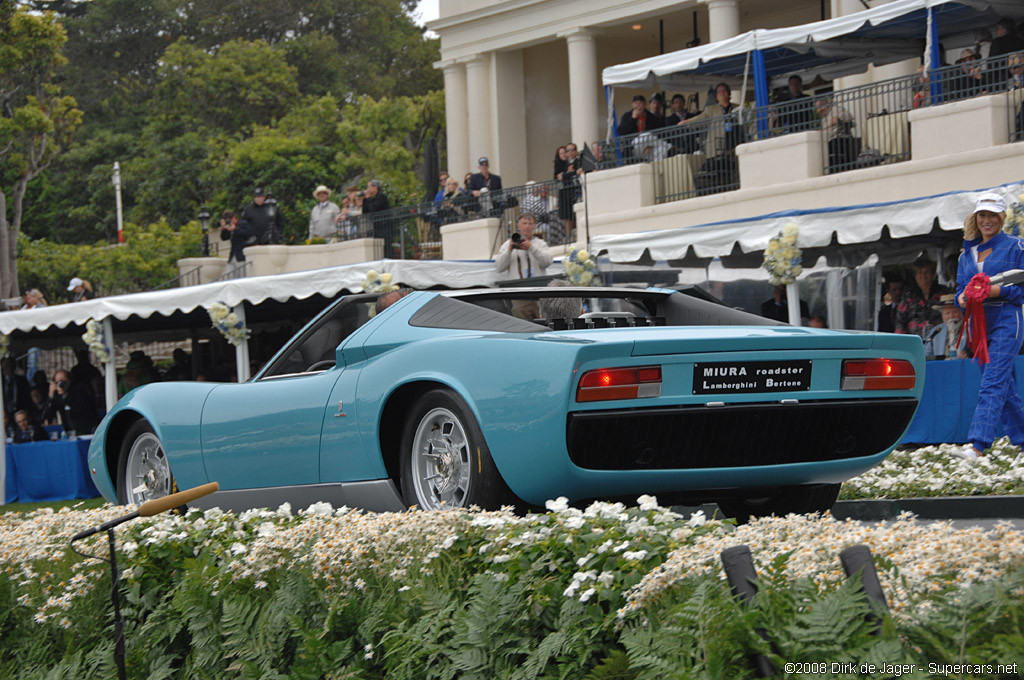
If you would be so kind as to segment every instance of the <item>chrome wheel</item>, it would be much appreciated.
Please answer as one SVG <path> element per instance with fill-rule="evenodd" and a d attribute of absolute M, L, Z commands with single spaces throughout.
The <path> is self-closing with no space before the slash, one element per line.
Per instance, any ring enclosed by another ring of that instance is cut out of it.
<path fill-rule="evenodd" d="M 153 432 L 144 432 L 135 439 L 128 453 L 124 473 L 124 501 L 129 504 L 139 504 L 152 499 L 166 496 L 171 493 L 171 473 L 168 461 L 158 437 Z"/>
<path fill-rule="evenodd" d="M 466 505 L 470 490 L 472 468 L 469 442 L 463 424 L 453 412 L 445 408 L 433 408 L 423 415 L 416 428 L 412 441 L 411 456 L 411 469 L 416 500 L 422 509 L 458 508 Z"/>

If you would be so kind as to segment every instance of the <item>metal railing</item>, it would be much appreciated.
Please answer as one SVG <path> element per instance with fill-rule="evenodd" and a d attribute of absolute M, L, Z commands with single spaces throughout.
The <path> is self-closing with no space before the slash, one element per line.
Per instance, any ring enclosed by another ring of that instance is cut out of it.
<path fill-rule="evenodd" d="M 621 136 L 614 139 L 595 142 L 592 146 L 599 170 L 640 163 L 652 163 L 654 170 L 656 203 L 662 203 L 739 189 L 739 175 L 735 147 L 749 139 L 752 128 L 749 119 L 741 124 L 737 111 L 707 119 Z"/>
<path fill-rule="evenodd" d="M 822 96 L 807 96 L 744 110 L 741 123 L 738 112 L 705 120 L 595 142 L 592 146 L 600 169 L 650 162 L 655 170 L 655 201 L 661 203 L 740 188 L 735 148 L 740 143 L 819 129 L 823 135 L 822 171 L 827 174 L 911 160 L 909 112 L 917 108 L 939 105 L 983 95 L 1006 94 L 1010 142 L 1024 140 L 1024 51 L 990 59 L 969 61 L 933 70 L 929 75 L 914 74 L 838 91 Z"/>
<path fill-rule="evenodd" d="M 336 240 L 372 238 L 380 240 L 374 257 L 394 259 L 442 259 L 440 228 L 445 225 L 489 218 L 500 219 L 499 236 L 511 234 L 520 213 L 530 212 L 537 218 L 538 232 L 555 245 L 562 243 L 572 236 L 573 220 L 572 205 L 580 200 L 580 190 L 575 182 L 562 183 L 553 180 L 484 192 L 477 196 L 463 192 L 449 198 L 398 207 L 379 212 L 352 216 L 338 226 Z"/>

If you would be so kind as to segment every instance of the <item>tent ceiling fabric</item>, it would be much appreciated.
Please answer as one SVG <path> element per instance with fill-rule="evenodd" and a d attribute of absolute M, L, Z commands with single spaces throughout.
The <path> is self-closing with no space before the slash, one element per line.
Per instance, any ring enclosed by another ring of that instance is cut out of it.
<path fill-rule="evenodd" d="M 802 25 L 775 29 L 758 29 L 718 42 L 606 68 L 602 71 L 603 83 L 608 86 L 680 88 L 704 83 L 714 75 L 728 80 L 742 76 L 746 52 L 763 50 L 769 79 L 799 73 L 807 83 L 818 75 L 827 80 L 863 72 L 869 64 L 882 65 L 920 56 L 924 53 L 927 10 L 932 7 L 940 36 L 946 50 L 975 44 L 974 33 L 981 29 L 993 30 L 999 16 L 1024 17 L 1024 4 L 1018 0 L 896 0 L 890 3 L 852 14 Z"/>
<path fill-rule="evenodd" d="M 439 285 L 451 288 L 464 288 L 493 285 L 497 278 L 491 261 L 452 261 L 382 260 L 372 262 L 270 276 L 242 278 L 199 285 L 127 295 L 103 297 L 88 301 L 51 306 L 43 309 L 13 311 L 0 313 L 0 333 L 25 332 L 50 328 L 64 329 L 70 325 L 83 326 L 91 319 L 100 321 L 109 317 L 120 320 L 132 317 L 145 319 L 155 315 L 170 316 L 178 312 L 188 313 L 219 301 L 233 307 L 243 302 L 255 305 L 270 299 L 282 302 L 292 299 L 305 299 L 319 293 L 329 299 L 344 289 L 360 293 L 367 272 L 372 269 L 392 275 L 393 282 L 416 288 L 428 288 Z"/>
<path fill-rule="evenodd" d="M 747 219 L 726 221 L 680 228 L 627 234 L 594 236 L 591 240 L 591 252 L 598 253 L 604 251 L 612 262 L 637 262 L 647 250 L 653 260 L 682 260 L 691 249 L 698 258 L 729 257 L 737 246 L 742 253 L 762 252 L 786 224 L 795 223 L 800 228 L 798 242 L 800 249 L 825 248 L 831 244 L 834 236 L 839 245 L 869 243 L 881 239 L 883 228 L 887 226 L 892 239 L 929 235 L 936 219 L 942 231 L 962 230 L 963 221 L 972 210 L 978 196 L 987 191 L 994 191 L 1004 196 L 1009 204 L 1016 202 L 1024 190 L 1024 181 L 976 191 L 960 191 L 903 201 L 810 210 L 785 211 Z"/>

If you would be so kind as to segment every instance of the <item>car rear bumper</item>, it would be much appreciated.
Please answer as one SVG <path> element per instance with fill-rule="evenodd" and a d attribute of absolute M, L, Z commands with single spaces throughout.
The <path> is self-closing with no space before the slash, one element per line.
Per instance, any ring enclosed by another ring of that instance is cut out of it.
<path fill-rule="evenodd" d="M 912 419 L 918 403 L 916 397 L 827 400 L 792 403 L 748 403 L 711 406 L 707 405 L 575 412 L 568 415 L 566 444 L 571 462 L 583 470 L 693 470 L 752 467 L 837 461 L 875 456 L 894 447 Z"/>

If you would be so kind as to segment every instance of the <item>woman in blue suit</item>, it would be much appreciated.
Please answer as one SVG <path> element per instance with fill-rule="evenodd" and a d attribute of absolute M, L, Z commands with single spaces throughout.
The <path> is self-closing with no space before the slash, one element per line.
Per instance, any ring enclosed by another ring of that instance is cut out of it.
<path fill-rule="evenodd" d="M 1006 208 L 1003 198 L 997 194 L 987 193 L 979 197 L 974 212 L 965 220 L 964 247 L 958 265 L 956 302 L 962 308 L 966 308 L 968 299 L 973 296 L 984 299 L 984 314 L 988 343 L 989 363 L 980 365 L 982 374 L 977 405 L 968 434 L 970 444 L 955 454 L 973 461 L 991 446 L 1001 422 L 1013 445 L 1024 445 L 1024 403 L 1020 398 L 1014 372 L 1015 359 L 1024 343 L 1024 319 L 1022 315 L 1024 288 L 1013 285 L 989 285 L 984 281 L 973 280 L 978 273 L 990 277 L 1012 269 L 1024 269 L 1024 241 L 1002 231 Z"/>

